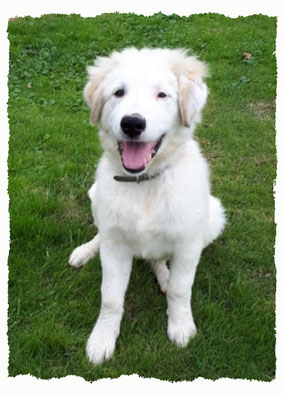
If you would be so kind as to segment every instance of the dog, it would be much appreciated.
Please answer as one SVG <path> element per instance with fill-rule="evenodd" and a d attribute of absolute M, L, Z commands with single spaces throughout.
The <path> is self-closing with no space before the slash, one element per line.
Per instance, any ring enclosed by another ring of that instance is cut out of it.
<path fill-rule="evenodd" d="M 99 124 L 99 136 L 104 152 L 97 167 L 95 181 L 89 192 L 94 220 L 99 232 L 92 240 L 76 248 L 70 256 L 69 264 L 74 267 L 81 267 L 99 251 L 102 268 L 101 309 L 98 318 L 87 343 L 86 353 L 91 363 L 98 364 L 112 357 L 120 330 L 125 294 L 129 280 L 133 258 L 138 257 L 149 261 L 155 273 L 162 292 L 166 294 L 168 323 L 167 332 L 169 340 L 180 347 L 185 347 L 196 332 L 191 306 L 191 291 L 197 266 L 203 249 L 219 236 L 226 224 L 225 212 L 220 200 L 210 194 L 209 168 L 193 135 L 196 126 L 201 120 L 201 112 L 207 100 L 208 92 L 205 80 L 208 75 L 207 66 L 195 57 L 188 55 L 186 50 L 176 49 L 126 48 L 120 52 L 114 51 L 109 57 L 98 57 L 93 66 L 88 67 L 89 78 L 84 89 L 84 98 L 91 111 L 91 124 Z"/>

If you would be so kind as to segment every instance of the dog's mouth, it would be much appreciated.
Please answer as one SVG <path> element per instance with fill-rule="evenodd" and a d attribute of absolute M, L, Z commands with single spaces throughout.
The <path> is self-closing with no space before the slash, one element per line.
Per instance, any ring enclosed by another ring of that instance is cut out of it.
<path fill-rule="evenodd" d="M 156 154 L 161 146 L 164 134 L 153 142 L 122 141 L 118 143 L 118 146 L 123 166 L 128 172 L 133 173 L 138 173 L 143 171 L 153 158 Z"/>

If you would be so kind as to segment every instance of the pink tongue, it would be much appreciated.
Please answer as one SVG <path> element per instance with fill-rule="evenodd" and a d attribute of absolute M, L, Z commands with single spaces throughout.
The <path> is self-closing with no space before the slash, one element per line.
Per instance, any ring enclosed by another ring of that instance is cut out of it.
<path fill-rule="evenodd" d="M 157 141 L 148 143 L 136 142 L 121 142 L 122 152 L 122 160 L 125 167 L 129 169 L 137 170 L 141 168 L 145 168 L 150 161 L 152 157 L 152 148 L 156 145 Z"/>

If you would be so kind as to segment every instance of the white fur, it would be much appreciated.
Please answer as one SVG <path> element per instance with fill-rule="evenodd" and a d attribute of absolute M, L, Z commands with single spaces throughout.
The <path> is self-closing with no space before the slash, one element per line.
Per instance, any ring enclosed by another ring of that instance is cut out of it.
<path fill-rule="evenodd" d="M 206 101 L 208 92 L 204 79 L 206 75 L 206 66 L 195 58 L 187 56 L 184 50 L 150 49 L 137 50 L 130 47 L 120 53 L 114 52 L 110 57 L 98 59 L 93 67 L 89 68 L 89 79 L 84 92 L 85 98 L 91 110 L 92 121 L 100 123 L 100 137 L 104 152 L 96 172 L 96 181 L 89 192 L 94 218 L 100 235 L 75 250 L 70 257 L 69 263 L 76 268 L 86 263 L 99 249 L 103 273 L 101 310 L 95 326 L 88 341 L 86 350 L 88 358 L 94 363 L 100 363 L 112 356 L 119 333 L 123 310 L 124 298 L 130 275 L 133 257 L 141 257 L 150 261 L 162 291 L 167 293 L 168 336 L 171 341 L 179 346 L 186 346 L 190 338 L 197 332 L 191 310 L 191 291 L 197 266 L 203 249 L 220 234 L 225 224 L 224 210 L 219 200 L 210 195 L 209 172 L 207 164 L 197 144 L 192 138 L 194 130 Z M 148 175 L 160 170 L 160 175 L 154 179 L 139 183 L 117 182 L 112 177 L 125 174 L 117 147 L 117 141 L 123 139 L 120 123 L 122 116 L 139 113 L 146 119 L 147 127 L 141 135 L 141 142 L 154 141 L 165 132 L 161 148 L 144 170 Z M 127 93 L 119 99 L 112 94 L 123 86 Z M 156 94 L 161 91 L 167 94 L 166 98 L 158 99 Z M 165 261 L 169 261 L 169 270 Z"/>

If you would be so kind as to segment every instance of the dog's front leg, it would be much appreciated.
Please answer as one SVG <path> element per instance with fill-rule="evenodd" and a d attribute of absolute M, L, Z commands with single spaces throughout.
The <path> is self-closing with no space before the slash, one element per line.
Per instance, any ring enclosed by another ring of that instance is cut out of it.
<path fill-rule="evenodd" d="M 101 290 L 101 308 L 99 316 L 87 343 L 86 352 L 89 359 L 93 363 L 98 364 L 111 357 L 115 348 L 115 343 L 120 331 L 120 324 L 123 312 L 124 298 L 130 276 L 132 263 L 132 256 L 129 250 L 121 244 L 115 244 L 112 242 L 102 242 L 100 246 L 100 255 L 102 267 L 102 272 L 103 276 Z"/>
<path fill-rule="evenodd" d="M 196 328 L 192 314 L 191 305 L 191 291 L 194 280 L 196 270 L 200 257 L 202 249 L 201 243 L 197 241 L 194 245 L 190 247 L 187 245 L 178 247 L 170 263 L 170 273 L 167 291 L 167 301 L 168 307 L 167 311 L 168 317 L 168 336 L 170 340 L 178 346 L 185 347 L 188 343 L 190 338 L 194 336 L 196 332 Z"/>

